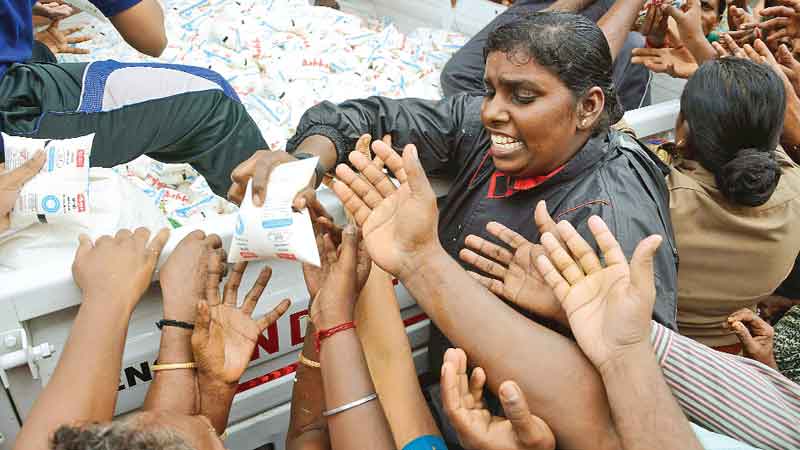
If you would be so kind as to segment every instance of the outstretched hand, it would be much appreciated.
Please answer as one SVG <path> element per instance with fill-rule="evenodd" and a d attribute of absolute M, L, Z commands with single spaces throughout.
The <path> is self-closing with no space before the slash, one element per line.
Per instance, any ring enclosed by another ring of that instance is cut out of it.
<path fill-rule="evenodd" d="M 441 379 L 442 401 L 446 414 L 458 434 L 461 445 L 465 448 L 475 450 L 553 450 L 555 446 L 555 438 L 549 426 L 540 418 L 531 414 L 525 397 L 518 385 L 512 381 L 503 382 L 499 388 L 499 398 L 506 417 L 493 417 L 483 402 L 483 391 L 486 381 L 486 376 L 482 368 L 475 368 L 469 378 L 467 374 L 467 357 L 462 349 L 450 349 L 445 353 Z"/>
<path fill-rule="evenodd" d="M 371 261 L 364 246 L 361 242 L 359 231 L 354 225 L 347 225 L 342 234 L 342 241 L 338 251 L 329 234 L 323 235 L 322 269 L 324 280 L 310 309 L 310 317 L 317 330 L 322 330 L 353 321 L 357 298 L 368 278 L 371 268 Z"/>
<path fill-rule="evenodd" d="M 84 48 L 76 47 L 74 45 L 92 40 L 91 36 L 72 36 L 83 30 L 83 27 L 74 27 L 63 30 L 59 30 L 60 21 L 56 20 L 50 24 L 47 29 L 36 34 L 35 38 L 48 47 L 53 54 L 90 54 L 89 50 Z"/>
<path fill-rule="evenodd" d="M 419 264 L 418 259 L 441 249 L 437 231 L 438 214 L 435 195 L 426 177 L 418 156 L 416 147 L 410 144 L 405 147 L 402 157 L 383 141 L 375 141 L 372 146 L 374 152 L 386 167 L 394 173 L 400 183 L 398 189 L 378 165 L 363 154 L 356 152 L 350 153 L 350 161 L 360 173 L 355 172 L 347 165 L 339 165 L 336 170 L 337 180 L 332 187 L 334 191 L 362 229 L 364 241 L 369 254 L 378 266 L 401 279 L 411 274 Z"/>
<path fill-rule="evenodd" d="M 539 317 L 556 321 L 564 325 L 568 325 L 563 309 L 551 289 L 536 268 L 536 259 L 544 253 L 544 247 L 532 243 L 516 232 L 497 222 L 490 222 L 486 227 L 487 231 L 510 247 L 513 252 L 478 236 L 469 235 L 464 242 L 469 249 L 462 249 L 459 255 L 461 260 L 492 277 L 485 276 L 472 271 L 468 272 L 477 281 L 496 295 Z M 555 231 L 555 224 L 547 211 L 545 201 L 539 201 L 534 216 L 540 232 Z"/>
<path fill-rule="evenodd" d="M 759 15 L 765 20 L 757 25 L 766 35 L 766 40 L 768 44 L 776 43 L 797 38 L 800 38 L 800 1 L 796 0 L 776 0 L 777 5 L 762 9 Z"/>
<path fill-rule="evenodd" d="M 148 229 L 141 227 L 132 232 L 126 229 L 119 230 L 114 237 L 102 236 L 93 243 L 86 234 L 79 236 L 79 244 L 72 267 L 72 271 L 74 280 L 83 293 L 85 302 L 93 301 L 100 302 L 109 301 L 123 303 L 131 312 L 150 285 L 157 261 L 170 233 L 168 229 L 163 229 L 150 240 L 151 233 Z"/>
<path fill-rule="evenodd" d="M 592 248 L 567 221 L 562 221 L 557 225 L 565 244 L 564 248 L 549 232 L 541 237 L 548 256 L 539 256 L 537 266 L 547 282 L 554 290 L 565 311 L 577 342 L 585 354 L 598 369 L 624 355 L 627 349 L 649 344 L 650 319 L 655 301 L 655 288 L 653 266 L 653 257 L 662 240 L 661 236 L 653 235 L 641 241 L 634 252 L 630 267 L 619 244 L 601 218 L 592 215 L 587 222 L 603 254 L 604 266 Z"/>
<path fill-rule="evenodd" d="M 672 5 L 672 2 L 664 2 L 661 6 L 662 13 L 674 19 L 678 28 L 681 41 L 685 43 L 699 36 L 703 36 L 702 21 L 702 6 L 700 0 L 687 0 L 687 2 L 679 9 Z"/>
<path fill-rule="evenodd" d="M 243 274 L 247 266 L 245 262 L 234 265 L 224 289 L 224 295 L 220 300 L 219 287 L 221 275 L 217 270 L 209 271 L 206 289 L 206 300 L 198 303 L 196 324 L 192 337 L 192 346 L 199 375 L 226 385 L 236 385 L 247 367 L 260 334 L 281 317 L 289 309 L 290 301 L 286 298 L 271 311 L 259 319 L 253 319 L 251 316 L 272 275 L 272 270 L 268 265 L 261 271 L 253 287 L 247 294 L 241 306 L 237 306 L 237 296 Z M 213 262 L 208 265 L 211 270 L 219 265 Z M 220 253 L 215 253 L 211 256 L 221 257 Z"/>
<path fill-rule="evenodd" d="M 697 70 L 698 66 L 692 55 L 684 45 L 677 48 L 634 48 L 632 51 L 631 63 L 643 65 L 652 72 L 659 73 L 665 73 L 675 78 L 679 78 L 688 79 Z"/>

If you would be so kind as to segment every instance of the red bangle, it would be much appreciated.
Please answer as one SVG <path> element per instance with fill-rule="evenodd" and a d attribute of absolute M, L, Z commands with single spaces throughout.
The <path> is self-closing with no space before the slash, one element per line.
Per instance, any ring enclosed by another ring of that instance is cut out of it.
<path fill-rule="evenodd" d="M 322 340 L 328 338 L 337 333 L 343 331 L 350 329 L 355 329 L 356 327 L 354 322 L 350 321 L 328 329 L 320 330 L 316 333 L 315 345 L 318 353 L 320 350 Z"/>

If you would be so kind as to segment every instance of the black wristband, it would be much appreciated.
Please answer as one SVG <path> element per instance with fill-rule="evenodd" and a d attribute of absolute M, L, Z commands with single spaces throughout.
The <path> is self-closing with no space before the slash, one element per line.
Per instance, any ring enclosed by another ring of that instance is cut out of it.
<path fill-rule="evenodd" d="M 322 166 L 320 158 L 315 168 L 315 189 L 319 187 L 323 180 L 326 173 L 326 169 Z M 304 152 L 299 152 L 291 155 L 300 160 L 316 157 L 319 156 L 310 153 Z"/>
<path fill-rule="evenodd" d="M 156 322 L 156 327 L 160 330 L 165 326 L 169 326 L 174 327 L 181 328 L 189 330 L 194 330 L 195 325 L 191 323 L 180 321 L 167 319 L 163 319 Z"/>

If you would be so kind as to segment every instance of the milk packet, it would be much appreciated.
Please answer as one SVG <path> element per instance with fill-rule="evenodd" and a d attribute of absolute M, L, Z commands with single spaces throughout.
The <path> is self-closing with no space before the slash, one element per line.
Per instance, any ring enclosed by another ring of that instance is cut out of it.
<path fill-rule="evenodd" d="M 235 232 L 233 236 L 228 259 L 229 263 L 277 258 L 298 261 L 320 267 L 320 260 L 311 219 L 308 209 L 298 212 L 292 211 L 292 204 L 296 194 L 307 186 L 316 168 L 318 158 L 309 158 L 303 160 L 279 165 L 271 172 L 267 187 L 267 196 L 262 207 L 256 207 L 252 201 L 252 179 L 248 183 L 245 195 L 239 210 Z"/>
<path fill-rule="evenodd" d="M 3 134 L 4 151 L 7 170 L 13 170 L 21 166 L 39 150 L 44 150 L 47 159 L 40 172 L 22 187 L 14 209 L 14 214 L 47 216 L 48 215 L 65 215 L 88 214 L 90 210 L 88 197 L 89 177 L 89 161 L 94 135 L 90 134 L 79 138 L 58 140 L 33 139 Z"/>

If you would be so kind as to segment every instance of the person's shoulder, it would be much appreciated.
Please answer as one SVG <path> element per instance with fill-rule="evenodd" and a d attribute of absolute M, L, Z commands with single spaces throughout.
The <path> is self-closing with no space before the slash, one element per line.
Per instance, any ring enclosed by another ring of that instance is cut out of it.
<path fill-rule="evenodd" d="M 131 8 L 144 1 L 157 1 L 155 0 L 88 0 L 107 17 L 113 17 Z"/>

